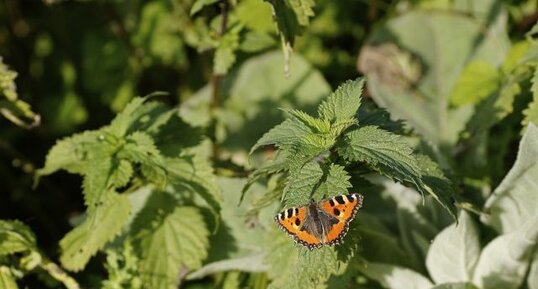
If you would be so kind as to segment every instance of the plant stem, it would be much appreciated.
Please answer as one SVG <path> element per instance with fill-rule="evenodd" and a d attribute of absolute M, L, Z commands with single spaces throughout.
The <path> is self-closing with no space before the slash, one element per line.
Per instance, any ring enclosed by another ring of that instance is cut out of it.
<path fill-rule="evenodd" d="M 213 122 L 213 136 L 212 153 L 214 158 L 217 159 L 219 155 L 219 147 L 217 143 L 215 132 L 216 120 L 216 110 L 220 105 L 220 90 L 221 80 L 222 76 L 214 71 L 211 78 L 212 92 L 212 97 L 210 107 L 210 112 Z M 227 0 L 222 0 L 220 4 L 222 17 L 222 20 L 219 33 L 218 32 L 219 39 L 226 33 L 227 27 L 229 7 L 229 4 Z"/>

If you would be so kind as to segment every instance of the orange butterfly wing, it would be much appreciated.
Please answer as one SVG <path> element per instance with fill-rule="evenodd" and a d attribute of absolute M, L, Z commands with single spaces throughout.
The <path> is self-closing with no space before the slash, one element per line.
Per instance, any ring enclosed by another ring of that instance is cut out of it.
<path fill-rule="evenodd" d="M 275 216 L 275 220 L 283 230 L 291 236 L 292 236 L 296 243 L 298 243 L 307 247 L 310 249 L 319 248 L 322 244 L 322 240 L 319 240 L 318 238 L 304 230 L 300 230 L 303 223 L 306 217 L 307 213 L 307 207 L 296 207 L 294 208 L 290 208 L 282 212 Z"/>
<path fill-rule="evenodd" d="M 331 215 L 337 218 L 339 222 L 333 225 L 327 232 L 325 242 L 330 245 L 339 244 L 340 240 L 344 237 L 348 230 L 350 221 L 354 218 L 358 210 L 362 206 L 363 200 L 363 196 L 354 192 L 353 194 L 343 195 L 337 196 L 324 200 L 319 203 L 319 208 Z"/>

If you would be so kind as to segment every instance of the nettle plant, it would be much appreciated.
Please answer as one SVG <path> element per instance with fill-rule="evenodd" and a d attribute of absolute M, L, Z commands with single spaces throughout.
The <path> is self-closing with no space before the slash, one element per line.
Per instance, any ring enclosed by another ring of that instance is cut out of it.
<path fill-rule="evenodd" d="M 76 227 L 65 235 L 60 242 L 61 255 L 60 260 L 63 267 L 71 271 L 81 271 L 100 249 L 108 253 L 106 266 L 110 279 L 103 283 L 103 288 L 175 288 L 182 277 L 177 275 L 198 267 L 207 256 L 211 227 L 215 227 L 220 207 L 220 197 L 219 190 L 214 183 L 212 168 L 206 158 L 192 150 L 202 139 L 202 131 L 188 125 L 179 118 L 177 110 L 168 108 L 159 102 L 147 101 L 147 97 L 133 99 L 119 115 L 109 125 L 98 130 L 84 132 L 59 141 L 49 152 L 44 167 L 37 172 L 37 178 L 62 170 L 83 176 L 82 189 L 86 211 L 76 222 Z M 35 255 L 35 240 L 27 228 L 16 222 L 1 223 L 0 236 L 7 236 L 8 240 L 19 239 L 15 250 L 10 242 L 1 242 L 1 256 L 10 253 L 27 252 L 22 261 Z M 2 267 L 3 279 L 14 274 L 4 274 L 40 266 L 47 266 L 43 258 L 34 259 L 33 267 L 24 262 L 12 268 Z M 70 278 L 65 280 L 56 278 L 70 288 L 79 288 L 78 284 Z"/>
<path fill-rule="evenodd" d="M 283 208 L 308 204 L 310 199 L 317 201 L 324 198 L 354 192 L 364 193 L 364 207 L 368 208 L 370 195 L 363 188 L 373 186 L 368 179 L 374 181 L 382 176 L 410 187 L 424 195 L 430 196 L 446 209 L 446 214 L 456 217 L 457 211 L 453 199 L 454 191 L 450 182 L 443 174 L 436 163 L 425 155 L 414 153 L 412 148 L 404 138 L 395 132 L 402 130 L 402 123 L 391 121 L 384 110 L 361 108 L 361 96 L 364 80 L 361 79 L 344 83 L 318 106 L 318 116 L 314 117 L 298 110 L 288 110 L 289 118 L 266 133 L 252 148 L 251 153 L 262 146 L 273 145 L 277 149 L 272 160 L 259 168 L 251 175 L 249 184 L 254 184 L 261 176 L 278 175 L 283 185 L 281 197 Z M 357 220 L 351 226 L 351 230 L 343 241 L 343 245 L 334 248 L 326 246 L 312 251 L 301 247 L 297 248 L 281 231 L 275 231 L 270 240 L 274 240 L 267 257 L 270 268 L 268 272 L 272 288 L 313 288 L 328 282 L 346 284 L 341 278 L 348 281 L 358 273 L 356 266 L 362 262 L 356 253 L 359 246 L 360 230 L 356 224 L 362 223 L 360 211 Z"/>

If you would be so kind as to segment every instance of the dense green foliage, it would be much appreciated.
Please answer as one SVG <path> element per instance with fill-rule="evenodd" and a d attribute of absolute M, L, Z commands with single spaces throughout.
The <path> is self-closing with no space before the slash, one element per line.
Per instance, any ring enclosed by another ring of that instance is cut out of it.
<path fill-rule="evenodd" d="M 366 0 L 362 1 L 292 0 L 15 1 L 0 2 L 0 177 L 3 181 L 0 209 L 0 288 L 149 288 L 153 289 L 252 288 L 538 289 L 538 23 L 538 2 L 529 0 Z M 341 245 L 310 250 L 295 243 L 272 221 L 278 210 L 350 192 L 364 194 L 364 203 Z"/>

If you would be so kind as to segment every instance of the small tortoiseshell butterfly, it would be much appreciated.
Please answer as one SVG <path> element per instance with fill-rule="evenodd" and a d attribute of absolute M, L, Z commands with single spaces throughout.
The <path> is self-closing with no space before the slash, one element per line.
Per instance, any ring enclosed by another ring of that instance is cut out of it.
<path fill-rule="evenodd" d="M 312 250 L 320 247 L 325 244 L 332 245 L 339 244 L 341 240 L 347 232 L 350 223 L 363 203 L 363 196 L 357 193 L 341 195 L 322 200 L 316 204 L 312 199 L 310 204 L 303 206 L 290 208 L 278 214 L 274 219 L 284 231 L 294 238 L 295 242 L 305 246 Z"/>

